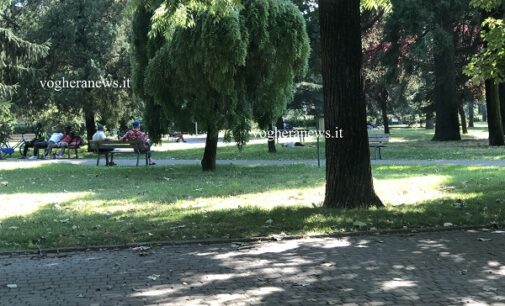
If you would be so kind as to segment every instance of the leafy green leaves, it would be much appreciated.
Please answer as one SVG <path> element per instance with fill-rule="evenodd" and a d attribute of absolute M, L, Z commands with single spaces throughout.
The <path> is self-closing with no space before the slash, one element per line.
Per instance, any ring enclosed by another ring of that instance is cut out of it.
<path fill-rule="evenodd" d="M 164 109 L 162 116 L 176 123 L 182 119 L 198 121 L 200 126 L 229 130 L 240 145 L 246 141 L 251 119 L 265 126 L 280 116 L 293 95 L 295 79 L 300 79 L 305 75 L 310 47 L 304 19 L 299 10 L 290 1 L 236 0 L 164 1 L 159 7 L 138 6 L 134 24 L 134 84 L 136 89 L 146 89 L 139 93 L 147 103 L 154 103 Z M 152 42 L 161 38 L 162 42 L 150 53 L 142 49 L 145 41 Z M 144 10 L 151 14 L 152 22 L 146 29 L 140 19 L 148 19 L 138 13 Z M 161 116 L 157 113 L 147 113 L 148 117 Z M 156 132 L 149 127 L 151 134 Z"/>
<path fill-rule="evenodd" d="M 484 47 L 471 60 L 465 69 L 465 74 L 472 78 L 473 82 L 479 82 L 486 79 L 491 79 L 497 82 L 505 82 L 505 26 L 504 19 L 500 19 L 489 17 L 482 24 L 483 29 L 481 35 L 484 42 Z M 498 9 L 502 3 L 502 0 L 472 0 L 471 4 L 488 12 Z"/>
<path fill-rule="evenodd" d="M 485 43 L 485 47 L 480 50 L 472 59 L 465 69 L 465 73 L 472 78 L 474 82 L 479 82 L 486 79 L 491 79 L 501 83 L 505 81 L 505 26 L 504 21 L 492 18 L 487 18 L 483 23 L 483 27 L 487 29 L 482 31 L 482 38 Z"/>

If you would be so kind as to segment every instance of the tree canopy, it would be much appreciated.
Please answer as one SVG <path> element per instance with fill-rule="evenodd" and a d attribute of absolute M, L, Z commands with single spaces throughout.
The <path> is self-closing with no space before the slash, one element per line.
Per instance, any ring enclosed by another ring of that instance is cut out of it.
<path fill-rule="evenodd" d="M 247 0 L 239 4 L 232 1 L 223 1 L 227 4 L 217 9 L 207 1 L 185 1 L 163 2 L 155 10 L 151 2 L 140 2 L 136 8 L 134 25 L 134 89 L 147 105 L 146 120 L 151 137 L 158 140 L 163 129 L 157 124 L 166 121 L 181 123 L 179 119 L 195 120 L 208 131 L 208 140 L 202 163 L 204 170 L 213 170 L 215 166 L 215 150 L 211 149 L 217 140 L 217 133 L 221 130 L 227 130 L 241 146 L 245 143 L 252 121 L 256 121 L 261 127 L 267 127 L 281 115 L 294 94 L 295 80 L 302 78 L 306 72 L 310 48 L 304 20 L 298 8 L 288 1 L 267 1 Z"/>

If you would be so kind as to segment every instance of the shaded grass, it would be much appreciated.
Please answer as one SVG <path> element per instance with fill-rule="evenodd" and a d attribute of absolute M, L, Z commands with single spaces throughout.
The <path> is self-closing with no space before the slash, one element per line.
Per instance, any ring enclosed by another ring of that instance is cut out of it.
<path fill-rule="evenodd" d="M 55 164 L 36 168 L 2 171 L 0 181 L 0 250 L 115 244 L 144 241 L 177 240 L 263 236 L 282 233 L 291 234 L 321 234 L 372 228 L 388 229 L 442 226 L 446 221 L 458 225 L 474 225 L 505 222 L 505 169 L 493 167 L 417 166 L 378 166 L 373 169 L 378 191 L 387 204 L 386 209 L 354 210 L 327 209 L 320 207 L 324 192 L 324 170 L 309 166 L 247 167 L 221 166 L 216 173 L 202 173 L 199 167 L 191 166 L 140 168 L 114 168 L 60 165 Z M 461 208 L 454 203 L 464 203 Z"/>

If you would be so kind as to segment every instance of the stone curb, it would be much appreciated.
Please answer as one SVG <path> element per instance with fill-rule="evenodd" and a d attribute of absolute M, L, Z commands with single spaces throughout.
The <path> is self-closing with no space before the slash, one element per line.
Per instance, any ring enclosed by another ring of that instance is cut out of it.
<path fill-rule="evenodd" d="M 316 238 L 336 238 L 349 237 L 370 236 L 391 235 L 406 234 L 413 235 L 421 233 L 434 233 L 473 230 L 484 230 L 504 228 L 505 224 L 504 225 L 493 223 L 494 224 L 482 225 L 459 226 L 445 227 L 423 228 L 399 229 L 394 229 L 371 231 L 365 231 L 345 232 L 317 235 L 288 235 L 284 236 L 276 235 L 265 237 L 254 237 L 230 239 L 216 239 L 194 240 L 170 241 L 162 241 L 146 242 L 130 243 L 114 245 L 104 245 L 81 247 L 73 247 L 53 248 L 33 250 L 7 251 L 0 251 L 0 256 L 31 255 L 56 254 L 78 252 L 117 250 L 123 250 L 136 247 L 145 246 L 155 247 L 172 246 L 198 245 L 226 244 L 235 242 L 242 243 L 267 242 L 285 240 L 292 240 Z"/>

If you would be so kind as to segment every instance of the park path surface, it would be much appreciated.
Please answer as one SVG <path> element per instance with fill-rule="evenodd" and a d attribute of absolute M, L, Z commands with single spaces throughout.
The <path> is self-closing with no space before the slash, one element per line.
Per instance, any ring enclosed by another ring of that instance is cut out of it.
<path fill-rule="evenodd" d="M 154 247 L 146 250 L 122 249 L 39 255 L 0 255 L 0 305 L 247 305 L 343 305 L 442 305 L 505 305 L 505 233 L 498 230 L 472 230 L 427 233 L 361 236 L 335 238 L 311 238 L 270 242 L 201 244 Z"/>
<path fill-rule="evenodd" d="M 505 160 L 372 160 L 372 165 L 444 165 L 467 166 L 484 166 L 505 167 Z M 86 165 L 91 166 L 96 165 L 96 159 L 72 159 L 50 160 L 30 160 L 10 159 L 8 160 L 0 161 L 0 169 L 21 168 L 30 167 L 38 163 L 42 164 L 57 163 L 65 163 L 79 165 Z M 300 164 L 317 166 L 317 160 L 217 160 L 218 165 L 260 166 L 291 165 Z M 200 165 L 200 160 L 188 160 L 165 159 L 161 160 L 156 160 L 157 165 L 167 166 L 180 165 Z M 120 166 L 135 166 L 137 160 L 131 159 L 115 159 L 114 161 Z M 321 160 L 321 165 L 325 164 L 325 160 Z M 146 164 L 141 160 L 140 165 Z M 103 159 L 100 166 L 104 165 Z"/>

